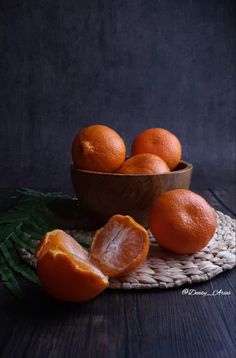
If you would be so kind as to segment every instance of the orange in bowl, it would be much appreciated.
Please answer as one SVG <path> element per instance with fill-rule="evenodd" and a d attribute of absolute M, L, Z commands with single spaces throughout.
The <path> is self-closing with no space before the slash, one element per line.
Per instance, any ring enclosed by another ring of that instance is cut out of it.
<path fill-rule="evenodd" d="M 142 153 L 133 156 L 126 160 L 122 165 L 117 172 L 117 173 L 124 174 L 161 174 L 165 173 L 170 172 L 170 170 L 166 163 L 159 157 L 156 155 L 149 153 Z"/>
<path fill-rule="evenodd" d="M 102 125 L 92 125 L 81 130 L 76 136 L 72 144 L 72 159 L 76 168 L 89 171 L 104 172 L 110 173 L 114 172 L 121 166 L 125 159 L 126 153 L 126 149 L 125 144 L 122 138 L 112 129 L 106 126 Z"/>
<path fill-rule="evenodd" d="M 134 141 L 132 145 L 132 155 L 143 153 L 150 153 L 155 154 L 165 161 L 170 169 L 171 171 L 177 166 L 181 159 L 181 155 L 182 151 L 181 143 L 175 135 L 167 130 L 162 128 L 151 128 L 144 131 L 137 136 Z"/>

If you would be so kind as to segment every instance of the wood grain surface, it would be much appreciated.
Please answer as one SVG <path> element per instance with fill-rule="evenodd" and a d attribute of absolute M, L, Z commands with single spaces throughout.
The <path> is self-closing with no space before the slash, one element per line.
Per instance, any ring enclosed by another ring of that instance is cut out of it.
<path fill-rule="evenodd" d="M 42 357 L 59 358 L 69 357 L 90 358 L 153 358 L 157 357 L 176 358 L 212 358 L 232 358 L 236 354 L 235 339 L 236 323 L 235 319 L 236 311 L 235 299 L 236 291 L 236 269 L 224 273 L 208 282 L 178 289 L 163 290 L 159 289 L 127 292 L 107 290 L 95 300 L 82 304 L 65 304 L 51 300 L 40 288 L 21 281 L 27 293 L 26 299 L 21 302 L 12 297 L 0 282 L 0 314 L 1 318 L 0 339 L 0 358 Z M 222 188 L 197 191 L 218 209 L 230 215 L 235 199 L 231 196 L 233 188 L 226 190 Z M 184 288 L 211 293 L 215 292 L 215 296 L 204 297 L 195 294 L 189 295 L 181 294 Z M 1 199 L 8 197 L 10 192 L 1 191 Z M 229 295 L 225 296 L 216 293 L 220 291 L 230 291 Z M 222 206 L 221 201 L 227 202 L 228 208 Z"/>
<path fill-rule="evenodd" d="M 173 172 L 156 175 L 128 175 L 113 173 L 98 173 L 75 169 L 74 166 L 71 166 L 71 175 L 74 188 L 77 195 L 82 201 L 84 205 L 91 213 L 94 216 L 104 224 L 111 216 L 117 214 L 129 215 L 147 228 L 148 222 L 148 213 L 151 205 L 155 199 L 162 193 L 169 190 L 183 188 L 188 189 L 191 183 L 192 169 L 192 165 L 186 162 L 181 161 Z"/>

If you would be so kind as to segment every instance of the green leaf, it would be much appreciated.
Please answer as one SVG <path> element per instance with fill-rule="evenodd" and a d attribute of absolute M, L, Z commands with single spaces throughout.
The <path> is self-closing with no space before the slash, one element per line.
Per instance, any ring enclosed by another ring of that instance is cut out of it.
<path fill-rule="evenodd" d="M 0 248 L 4 242 L 8 240 L 13 236 L 16 231 L 16 230 L 20 228 L 20 225 L 12 225 L 8 224 L 10 225 L 1 225 L 0 232 Z"/>
<path fill-rule="evenodd" d="M 21 298 L 23 297 L 22 292 L 15 277 L 12 272 L 7 265 L 2 257 L 0 255 L 0 276 L 2 280 L 5 285 L 10 291 L 13 294 L 19 298 Z"/>
<path fill-rule="evenodd" d="M 52 199 L 60 197 L 64 198 L 67 197 L 69 198 L 70 197 L 60 192 L 51 192 L 45 193 L 41 192 L 26 188 L 20 188 L 22 189 L 17 189 L 17 192 L 22 196 L 26 198 L 29 197 L 27 198 L 33 199 L 31 198 L 48 199 Z"/>
<path fill-rule="evenodd" d="M 6 286 L 15 294 L 19 297 L 21 291 L 13 272 L 19 273 L 25 278 L 33 282 L 38 283 L 37 277 L 35 273 L 21 258 L 18 249 L 22 248 L 34 255 L 37 246 L 45 233 L 64 225 L 68 226 L 68 222 L 75 222 L 84 214 L 83 208 L 77 200 L 74 200 L 61 193 L 44 193 L 25 188 L 17 190 L 16 205 L 5 212 L 0 213 L 0 275 Z M 89 247 L 91 243 L 81 234 L 75 236 L 77 241 L 84 246 Z"/>
<path fill-rule="evenodd" d="M 33 270 L 26 264 L 23 261 L 19 256 L 10 240 L 9 240 L 5 242 L 5 244 L 1 246 L 1 251 L 5 260 L 8 264 L 15 272 L 19 273 L 24 277 L 34 283 L 40 284 L 37 276 Z"/>
<path fill-rule="evenodd" d="M 14 234 L 12 237 L 12 241 L 13 239 L 14 243 L 20 247 L 25 249 L 33 254 L 35 254 L 36 247 L 35 243 L 32 242 L 30 235 L 29 235 L 25 233 L 20 233 L 22 234 Z"/>
<path fill-rule="evenodd" d="M 33 238 L 35 238 L 35 240 L 37 240 L 41 239 L 42 235 L 44 234 L 44 230 L 38 226 L 35 222 L 30 222 L 32 223 L 24 223 L 22 226 L 22 232 L 25 232 Z"/>

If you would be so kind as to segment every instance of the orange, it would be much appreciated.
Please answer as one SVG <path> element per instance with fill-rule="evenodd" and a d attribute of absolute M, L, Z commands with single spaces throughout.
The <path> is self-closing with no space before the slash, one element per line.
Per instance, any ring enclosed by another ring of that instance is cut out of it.
<path fill-rule="evenodd" d="M 144 131 L 137 136 L 134 141 L 132 145 L 132 156 L 141 153 L 150 153 L 155 154 L 165 161 L 170 169 L 171 170 L 175 168 L 181 159 L 181 155 L 182 151 L 180 142 L 176 136 L 170 132 L 164 129 L 160 128 L 152 128 Z"/>
<path fill-rule="evenodd" d="M 178 189 L 166 192 L 157 198 L 150 210 L 149 217 L 149 226 L 152 233 L 161 246 L 176 253 L 183 254 L 188 254 L 196 252 L 204 248 L 213 236 L 216 229 L 216 217 L 214 211 L 204 198 L 189 190 L 183 189 Z"/>
<path fill-rule="evenodd" d="M 75 167 L 79 169 L 91 171 L 104 172 L 113 172 L 117 170 L 125 160 L 126 152 L 126 148 L 123 139 L 112 129 L 106 126 L 102 125 L 92 125 L 82 130 L 78 133 L 74 139 L 72 146 L 72 157 Z"/>
<path fill-rule="evenodd" d="M 93 298 L 103 291 L 108 285 L 108 279 L 99 269 L 89 262 L 87 251 L 71 237 L 61 230 L 55 230 L 46 234 L 40 244 L 36 253 L 37 261 L 37 271 L 41 284 L 50 295 L 55 298 L 61 300 L 79 302 L 86 301 Z"/>
<path fill-rule="evenodd" d="M 38 258 L 44 254 L 44 253 L 50 249 L 58 249 L 62 251 L 65 251 L 79 257 L 84 259 L 84 260 L 88 259 L 88 252 L 74 239 L 68 234 L 65 232 L 61 230 L 54 230 L 45 234 L 41 241 L 40 242 L 36 252 L 36 258 Z"/>
<path fill-rule="evenodd" d="M 131 157 L 125 161 L 117 172 L 117 173 L 124 174 L 160 174 L 165 173 L 170 171 L 167 165 L 161 158 L 156 155 L 148 153 L 141 153 L 143 154 L 138 154 Z"/>
<path fill-rule="evenodd" d="M 117 277 L 125 274 L 133 270 L 142 263 L 143 263 L 147 256 L 149 248 L 149 239 L 147 231 L 139 224 L 133 220 L 130 216 L 113 215 L 104 227 L 97 231 L 93 239 L 90 252 L 90 259 L 103 273 L 111 277 Z"/>

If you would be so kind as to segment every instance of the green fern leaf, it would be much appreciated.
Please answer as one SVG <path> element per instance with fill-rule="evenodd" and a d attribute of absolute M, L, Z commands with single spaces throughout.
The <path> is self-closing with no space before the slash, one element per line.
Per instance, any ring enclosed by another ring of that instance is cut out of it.
<path fill-rule="evenodd" d="M 1 225 L 0 236 L 0 249 L 2 245 L 13 236 L 16 231 L 19 230 L 21 225 L 20 224 L 16 225 L 12 225 L 8 224 L 10 225 Z"/>
<path fill-rule="evenodd" d="M 21 298 L 23 297 L 22 291 L 19 286 L 17 281 L 11 270 L 7 265 L 1 256 L 0 257 L 0 275 L 1 279 L 5 285 L 16 297 Z"/>
<path fill-rule="evenodd" d="M 35 254 L 35 248 L 36 250 L 35 243 L 32 242 L 30 237 L 29 235 L 29 239 L 26 233 L 21 233 L 19 236 L 15 234 L 12 237 L 13 242 L 18 246 L 25 249 L 26 250 L 33 254 Z"/>
<path fill-rule="evenodd" d="M 58 228 L 58 223 L 62 228 L 63 219 L 67 226 L 69 221 L 76 222 L 83 212 L 83 208 L 79 205 L 77 200 L 70 199 L 69 197 L 60 193 L 43 193 L 35 191 L 31 189 L 17 189 L 16 205 L 4 213 L 0 213 L 0 276 L 8 289 L 17 296 L 21 296 L 21 291 L 13 272 L 19 273 L 25 278 L 35 283 L 39 283 L 35 272 L 24 262 L 19 255 L 20 249 L 25 249 L 27 253 L 35 254 L 36 248 L 44 234 L 48 231 Z M 90 244 L 82 233 L 76 236 L 76 240 L 82 245 L 88 247 Z"/>
<path fill-rule="evenodd" d="M 7 240 L 3 246 L 2 244 L 1 251 L 3 256 L 8 265 L 16 272 L 21 274 L 22 276 L 31 281 L 34 283 L 40 284 L 38 278 L 35 273 L 29 266 L 25 264 L 21 258 L 19 256 L 15 248 L 10 240 Z"/>

